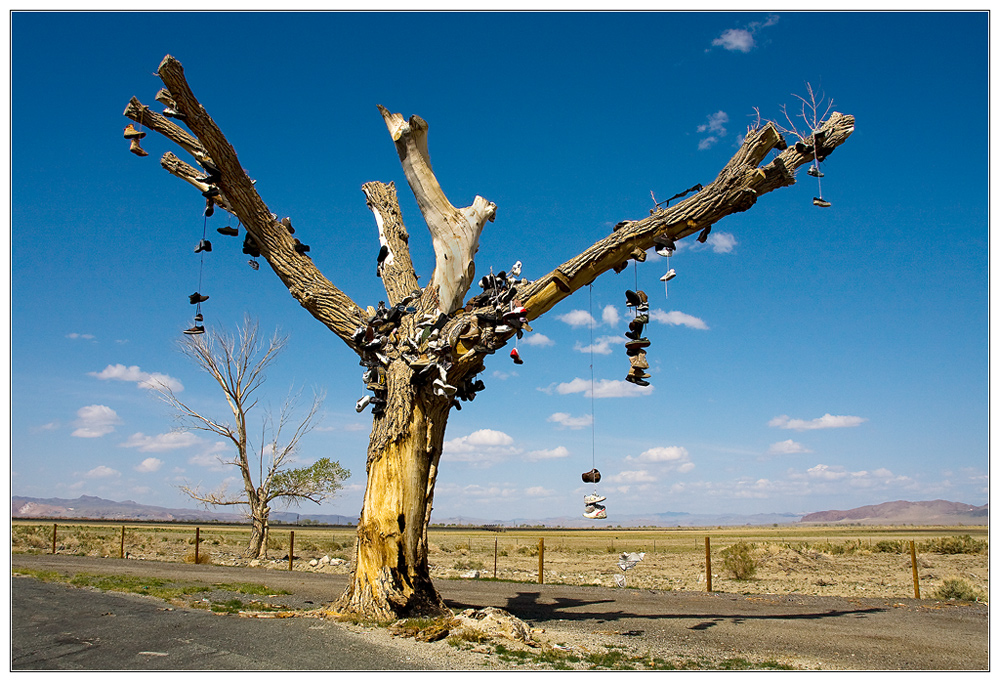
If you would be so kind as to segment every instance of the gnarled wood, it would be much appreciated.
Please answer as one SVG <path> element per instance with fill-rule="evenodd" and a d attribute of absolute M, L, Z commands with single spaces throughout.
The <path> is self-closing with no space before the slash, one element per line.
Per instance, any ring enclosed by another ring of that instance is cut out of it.
<path fill-rule="evenodd" d="M 523 294 L 522 302 L 528 311 L 528 319 L 536 319 L 572 293 L 591 283 L 600 275 L 628 260 L 633 249 L 649 250 L 657 236 L 667 235 L 676 241 L 709 228 L 727 215 L 748 210 L 761 195 L 795 183 L 794 169 L 812 161 L 813 156 L 790 147 L 765 166 L 758 166 L 779 141 L 779 135 L 771 123 L 763 127 L 749 132 L 739 150 L 726 165 L 714 181 L 695 194 L 642 220 L 630 222 L 528 286 Z M 847 140 L 854 128 L 853 116 L 834 113 L 822 128 L 826 136 L 822 146 L 827 154 Z M 811 136 L 805 142 L 814 143 Z"/>
<path fill-rule="evenodd" d="M 446 197 L 431 167 L 427 145 L 427 122 L 417 116 L 412 116 L 407 123 L 400 114 L 390 113 L 385 107 L 378 105 L 397 150 L 406 177 L 431 234 L 436 258 L 435 269 L 428 288 L 437 291 L 439 310 L 449 314 L 461 307 L 463 299 L 475 277 L 474 257 L 478 249 L 480 235 L 486 222 L 495 219 L 496 205 L 477 195 L 471 205 L 461 209 L 455 208 Z"/>
<path fill-rule="evenodd" d="M 408 243 L 409 237 L 403 222 L 394 183 L 368 182 L 362 186 L 369 207 L 373 212 L 378 230 L 380 245 L 385 245 L 388 249 L 389 253 L 379 273 L 386 289 L 390 306 L 394 305 L 419 288 L 417 277 L 411 260 Z"/>
<path fill-rule="evenodd" d="M 309 257 L 295 251 L 295 241 L 286 228 L 279 223 L 255 190 L 249 177 L 240 164 L 235 151 L 191 91 L 185 79 L 181 63 L 169 55 L 160 64 L 158 72 L 186 123 L 221 174 L 218 186 L 231 207 L 255 241 L 262 256 L 303 307 L 357 351 L 352 335 L 364 315 L 362 309 L 349 297 L 325 278 Z"/>

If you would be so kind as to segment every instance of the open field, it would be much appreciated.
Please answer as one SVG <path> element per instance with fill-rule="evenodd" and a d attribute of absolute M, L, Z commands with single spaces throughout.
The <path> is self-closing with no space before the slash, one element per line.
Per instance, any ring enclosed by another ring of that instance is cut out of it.
<path fill-rule="evenodd" d="M 911 598 L 914 594 L 909 542 L 916 543 L 921 597 L 932 600 L 947 581 L 960 580 L 987 603 L 989 592 L 988 527 L 959 527 L 782 526 L 766 527 L 605 529 L 595 530 L 538 529 L 506 529 L 502 532 L 460 528 L 430 528 L 431 576 L 453 578 L 478 574 L 480 579 L 496 579 L 529 582 L 538 581 L 539 539 L 544 542 L 544 583 L 614 586 L 620 552 L 646 552 L 644 560 L 626 574 L 628 588 L 689 591 L 705 591 L 705 538 L 710 537 L 713 591 L 747 594 L 793 594 L 852 597 Z M 294 571 L 349 574 L 354 542 L 354 528 L 301 526 L 272 528 L 267 559 L 251 564 L 274 570 L 287 570 L 290 533 L 294 531 Z M 194 561 L 195 525 L 124 525 L 124 551 L 135 560 Z M 67 522 L 56 527 L 56 553 L 118 557 L 122 550 L 122 524 L 103 522 Z M 199 527 L 199 558 L 215 564 L 241 566 L 250 563 L 239 555 L 249 532 L 245 527 L 204 525 Z M 53 525 L 31 521 L 12 522 L 12 552 L 51 553 Z M 755 573 L 750 579 L 736 580 L 725 566 L 726 549 L 741 541 L 747 542 Z"/>

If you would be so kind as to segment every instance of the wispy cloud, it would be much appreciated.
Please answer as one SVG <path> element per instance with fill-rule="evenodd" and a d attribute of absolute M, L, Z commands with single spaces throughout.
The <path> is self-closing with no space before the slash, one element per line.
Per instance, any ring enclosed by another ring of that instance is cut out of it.
<path fill-rule="evenodd" d="M 101 465 L 83 474 L 83 478 L 96 479 L 117 477 L 121 476 L 120 472 L 112 468 L 102 465 Z"/>
<path fill-rule="evenodd" d="M 593 422 L 593 415 L 583 415 L 578 417 L 574 417 L 567 413 L 559 412 L 551 414 L 547 419 L 548 422 L 559 424 L 561 428 L 576 429 L 584 428 L 590 426 Z"/>
<path fill-rule="evenodd" d="M 137 366 L 126 366 L 122 364 L 109 365 L 100 372 L 91 372 L 87 374 L 102 380 L 114 380 L 130 382 L 135 382 L 139 388 L 150 389 L 157 388 L 161 386 L 168 388 L 176 393 L 183 391 L 183 386 L 180 381 L 165 374 L 144 372 Z"/>
<path fill-rule="evenodd" d="M 721 137 L 725 136 L 727 130 L 725 126 L 729 119 L 728 114 L 721 110 L 708 116 L 705 123 L 697 126 L 697 133 L 708 133 L 708 135 L 699 141 L 698 150 L 710 149 Z"/>
<path fill-rule="evenodd" d="M 624 336 L 602 336 L 594 340 L 593 344 L 584 345 L 578 341 L 574 346 L 574 350 L 583 353 L 592 353 L 603 355 L 609 355 L 615 352 L 626 340 Z"/>
<path fill-rule="evenodd" d="M 709 329 L 708 325 L 701 319 L 679 311 L 672 311 L 668 312 L 657 309 L 650 312 L 650 319 L 654 321 L 675 326 L 684 326 L 696 329 L 706 330 Z"/>
<path fill-rule="evenodd" d="M 733 252 L 738 243 L 735 237 L 732 233 L 722 232 L 712 232 L 709 236 L 704 244 L 695 241 L 690 245 L 691 249 L 696 251 L 708 248 L 715 253 L 722 254 L 727 254 Z"/>
<path fill-rule="evenodd" d="M 529 346 L 542 347 L 551 346 L 555 344 L 555 342 L 543 334 L 537 332 L 526 335 L 521 341 L 522 344 Z"/>
<path fill-rule="evenodd" d="M 587 327 L 597 325 L 596 321 L 588 311 L 578 309 L 562 314 L 555 318 L 573 327 Z"/>
<path fill-rule="evenodd" d="M 645 450 L 636 457 L 626 456 L 625 460 L 664 465 L 669 470 L 681 473 L 687 473 L 695 468 L 695 464 L 691 461 L 689 452 L 682 446 L 662 446 Z"/>
<path fill-rule="evenodd" d="M 538 389 L 546 393 L 555 393 L 562 395 L 577 393 L 583 393 L 585 397 L 604 398 L 633 397 L 640 397 L 652 393 L 654 389 L 652 385 L 643 387 L 621 380 L 599 380 L 593 383 L 588 379 L 576 378 L 568 382 L 559 383 Z"/>
<path fill-rule="evenodd" d="M 813 451 L 807 448 L 802 444 L 790 439 L 774 443 L 768 448 L 767 455 L 778 455 L 801 454 L 812 453 Z"/>
<path fill-rule="evenodd" d="M 122 423 L 115 410 L 107 406 L 94 404 L 80 408 L 77 412 L 77 420 L 73 423 L 77 428 L 72 432 L 71 436 L 82 438 L 97 438 L 111 433 L 115 430 L 115 426 Z"/>
<path fill-rule="evenodd" d="M 536 461 L 560 458 L 564 458 L 570 456 L 569 450 L 563 446 L 558 446 L 551 449 L 536 450 L 527 452 L 523 458 L 529 461 Z"/>
<path fill-rule="evenodd" d="M 766 20 L 759 22 L 752 22 L 742 29 L 727 29 L 717 38 L 712 41 L 712 47 L 721 47 L 726 50 L 744 53 L 748 53 L 757 45 L 756 36 L 760 29 L 771 26 L 777 23 L 779 19 L 779 15 L 769 15 Z"/>
<path fill-rule="evenodd" d="M 140 432 L 132 434 L 126 441 L 121 443 L 119 447 L 136 448 L 141 452 L 163 452 L 193 446 L 204 442 L 201 438 L 189 432 L 178 431 L 160 434 L 153 436 L 147 436 Z"/>
<path fill-rule="evenodd" d="M 821 417 L 811 420 L 793 419 L 786 415 L 782 415 L 774 418 L 768 422 L 768 426 L 785 429 L 800 431 L 837 428 L 855 427 L 867 421 L 867 418 L 855 416 L 837 416 L 827 413 Z"/>
<path fill-rule="evenodd" d="M 74 333 L 67 334 L 65 338 L 71 339 L 94 340 L 95 336 L 91 334 L 84 334 L 73 332 Z"/>

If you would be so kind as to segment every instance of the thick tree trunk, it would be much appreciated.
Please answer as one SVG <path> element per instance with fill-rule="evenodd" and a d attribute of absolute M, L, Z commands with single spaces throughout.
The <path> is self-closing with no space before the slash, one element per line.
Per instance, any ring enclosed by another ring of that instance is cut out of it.
<path fill-rule="evenodd" d="M 398 360 L 390 366 L 388 374 L 388 404 L 383 416 L 375 420 L 367 456 L 367 484 L 357 534 L 354 568 L 349 586 L 333 607 L 334 611 L 354 613 L 377 620 L 388 620 L 406 616 L 439 615 L 447 611 L 429 576 L 427 528 L 431 517 L 433 493 L 451 399 L 436 396 L 426 387 L 416 391 L 408 384 L 412 372 Z"/>
<path fill-rule="evenodd" d="M 243 554 L 244 558 L 259 558 L 263 552 L 266 554 L 269 525 L 268 520 L 270 509 L 264 505 L 257 505 L 251 497 L 251 508 L 250 512 L 251 530 L 251 534 L 248 545 Z"/>

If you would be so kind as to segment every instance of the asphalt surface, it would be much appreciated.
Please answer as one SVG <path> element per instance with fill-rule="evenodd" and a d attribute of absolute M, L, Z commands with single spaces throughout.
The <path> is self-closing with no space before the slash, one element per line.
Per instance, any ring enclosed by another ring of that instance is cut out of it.
<path fill-rule="evenodd" d="M 601 636 L 609 643 L 630 643 L 659 656 L 691 655 L 771 657 L 812 667 L 855 670 L 989 670 L 988 606 L 958 605 L 911 599 L 894 600 L 659 591 L 442 579 L 435 584 L 450 607 L 458 609 L 496 606 L 545 631 L 546 639 Z M 142 597 L 82 590 L 18 577 L 12 581 L 12 669 L 340 669 L 345 670 L 440 669 L 434 661 L 373 644 L 331 623 L 313 619 L 248 619 L 219 616 L 192 609 L 163 610 L 167 604 Z M 346 586 L 346 576 L 326 574 L 52 555 L 13 555 L 12 568 L 150 576 L 209 583 L 248 581 L 293 593 L 275 600 L 290 608 L 307 608 L 334 600 Z"/>

